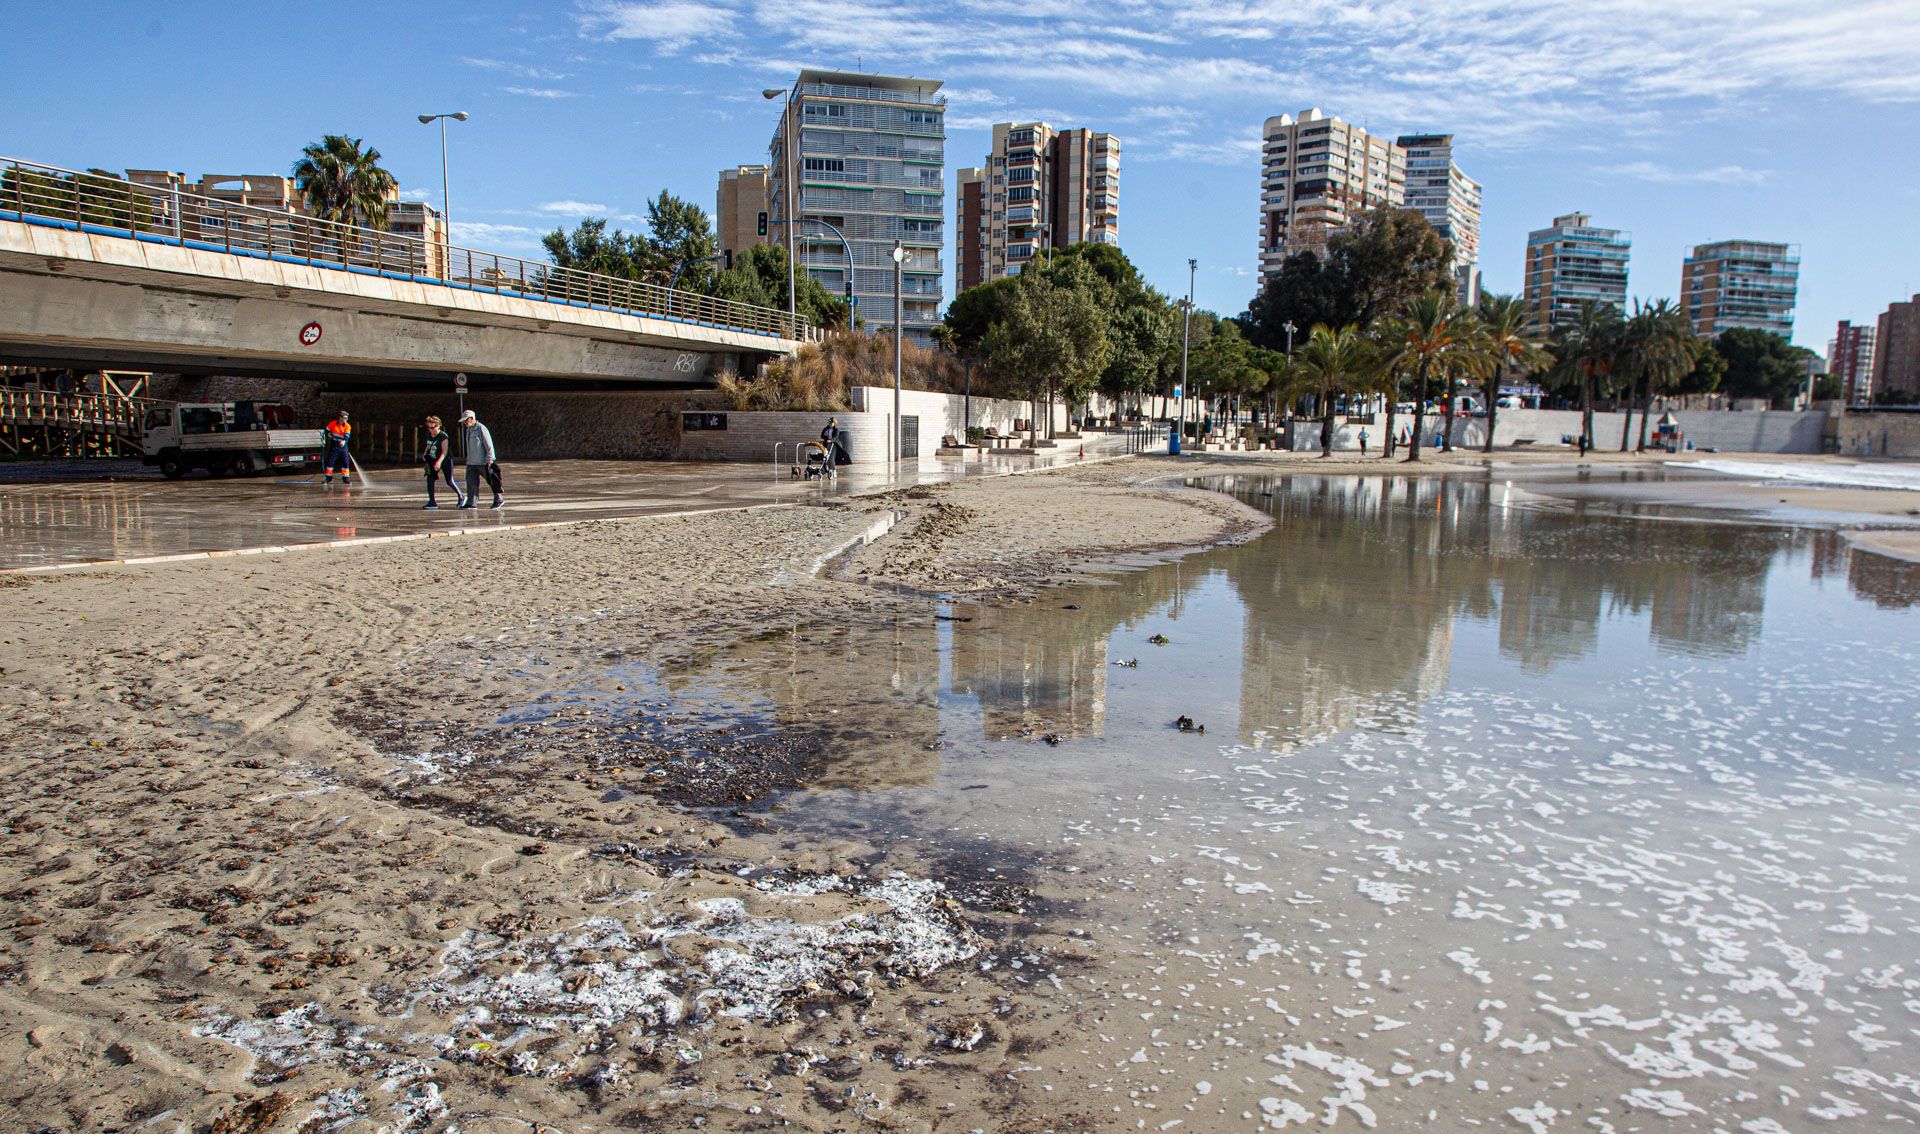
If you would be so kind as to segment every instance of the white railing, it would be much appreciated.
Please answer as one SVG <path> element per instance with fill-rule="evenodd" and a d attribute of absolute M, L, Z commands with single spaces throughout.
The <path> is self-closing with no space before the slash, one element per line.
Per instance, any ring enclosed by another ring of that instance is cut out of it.
<path fill-rule="evenodd" d="M 724 300 L 654 284 L 464 248 L 446 243 L 312 218 L 282 210 L 234 204 L 172 188 L 141 185 L 107 174 L 74 171 L 0 156 L 0 217 L 247 256 L 440 284 L 458 288 L 804 341 L 820 337 L 808 320 L 777 310 Z"/>

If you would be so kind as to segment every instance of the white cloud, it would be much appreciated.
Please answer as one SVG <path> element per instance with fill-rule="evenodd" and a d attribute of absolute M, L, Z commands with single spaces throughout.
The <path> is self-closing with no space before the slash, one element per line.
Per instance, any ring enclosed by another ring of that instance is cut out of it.
<path fill-rule="evenodd" d="M 607 3 L 596 5 L 582 18 L 583 29 L 611 40 L 639 40 L 652 42 L 659 52 L 671 54 L 693 43 L 731 32 L 735 25 L 736 13 L 724 5 L 682 0 L 649 0 L 649 2 Z"/>
<path fill-rule="evenodd" d="M 1705 183 L 1739 185 L 1757 185 L 1772 177 L 1771 171 L 1747 169 L 1734 163 L 1695 169 L 1679 169 L 1643 160 L 1603 168 L 1602 172 L 1657 183 Z"/>
<path fill-rule="evenodd" d="M 430 200 L 430 191 L 423 188 L 409 188 L 400 191 L 399 196 L 404 200 L 424 202 Z"/>
<path fill-rule="evenodd" d="M 576 92 L 561 89 L 549 88 L 532 88 L 516 86 L 509 86 L 502 89 L 507 93 L 525 97 L 529 97 L 553 100 L 575 97 Z"/>
<path fill-rule="evenodd" d="M 571 216 L 604 215 L 609 211 L 607 206 L 603 204 L 586 202 L 570 199 L 564 199 L 544 203 L 537 206 L 538 212 Z"/>
<path fill-rule="evenodd" d="M 507 251 L 540 248 L 541 230 L 519 225 L 456 220 L 452 224 L 452 238 L 455 243 L 485 250 L 498 250 Z"/>
<path fill-rule="evenodd" d="M 567 74 L 529 65 L 489 58 L 463 57 L 460 61 L 466 65 L 507 73 L 534 80 L 553 81 L 568 78 Z"/>

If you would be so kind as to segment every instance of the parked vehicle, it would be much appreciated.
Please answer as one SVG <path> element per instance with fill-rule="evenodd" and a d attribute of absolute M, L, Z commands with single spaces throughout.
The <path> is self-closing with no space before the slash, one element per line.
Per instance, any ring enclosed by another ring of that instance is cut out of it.
<path fill-rule="evenodd" d="M 1470 417 L 1485 416 L 1485 409 L 1479 398 L 1473 395 L 1455 395 L 1453 399 L 1452 412 L 1457 417 Z"/>
<path fill-rule="evenodd" d="M 1528 408 L 1523 398 L 1511 395 L 1504 395 L 1497 398 L 1494 404 L 1497 410 L 1515 410 Z"/>
<path fill-rule="evenodd" d="M 244 401 L 220 403 L 187 403 L 151 410 L 146 417 L 142 461 L 148 465 L 157 465 L 165 478 L 178 479 L 197 467 L 214 475 L 252 476 L 269 471 L 297 471 L 318 463 L 323 445 L 322 430 L 290 428 L 294 419 L 293 408 L 284 404 Z"/>

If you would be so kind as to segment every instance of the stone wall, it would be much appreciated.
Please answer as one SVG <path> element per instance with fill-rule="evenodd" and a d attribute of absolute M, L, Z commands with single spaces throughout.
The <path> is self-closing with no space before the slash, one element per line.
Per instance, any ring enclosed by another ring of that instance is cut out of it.
<path fill-rule="evenodd" d="M 712 391 L 655 391 L 543 392 L 496 392 L 470 397 L 465 401 L 492 434 L 501 460 L 568 458 L 625 459 L 672 459 L 679 449 L 681 412 L 692 409 L 725 409 L 727 400 Z M 403 458 L 413 451 L 411 440 L 399 445 L 429 412 L 441 416 L 451 432 L 456 424 L 458 400 L 450 394 L 341 392 L 324 399 L 328 412 L 345 407 L 352 415 L 360 450 L 370 457 Z M 394 437 L 395 451 L 385 454 L 375 452 L 383 437 Z"/>
<path fill-rule="evenodd" d="M 1920 458 L 1920 412 L 1869 412 L 1848 412 L 1837 420 L 1839 449 L 1842 454 L 1877 457 Z"/>

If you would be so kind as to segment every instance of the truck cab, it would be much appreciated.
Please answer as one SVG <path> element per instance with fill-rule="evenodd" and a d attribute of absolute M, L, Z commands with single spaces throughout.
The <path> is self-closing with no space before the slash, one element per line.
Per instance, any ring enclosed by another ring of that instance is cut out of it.
<path fill-rule="evenodd" d="M 215 403 L 182 403 L 149 411 L 145 423 L 142 463 L 156 465 L 167 479 L 178 479 L 197 467 L 215 475 L 251 476 L 270 471 L 299 471 L 321 460 L 322 439 L 320 429 L 293 429 L 294 411 L 289 405 L 253 401 Z"/>

